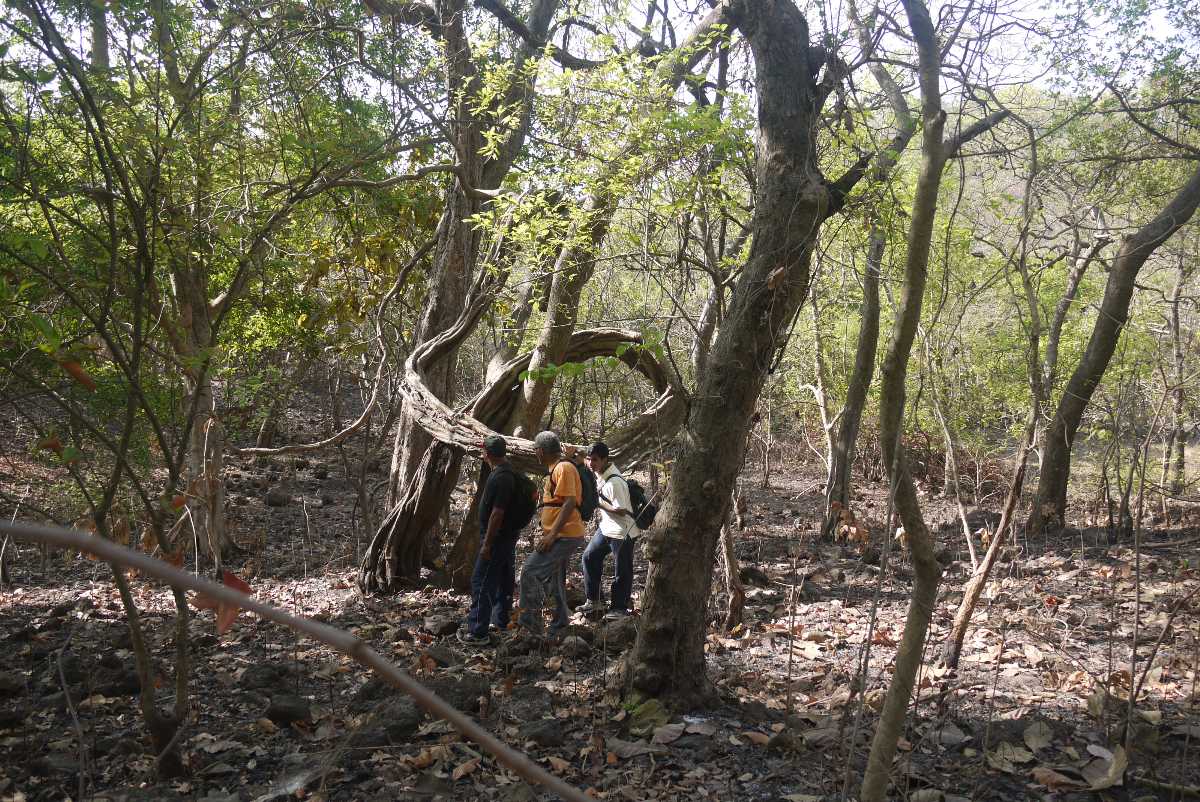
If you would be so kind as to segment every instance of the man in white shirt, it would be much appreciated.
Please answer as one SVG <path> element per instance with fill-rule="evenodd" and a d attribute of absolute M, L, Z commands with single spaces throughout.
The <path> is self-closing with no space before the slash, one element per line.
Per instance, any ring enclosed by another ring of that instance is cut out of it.
<path fill-rule="evenodd" d="M 582 556 L 584 581 L 587 600 L 576 612 L 589 613 L 598 609 L 604 562 L 609 551 L 614 555 L 615 569 L 610 591 L 609 610 L 605 617 L 610 620 L 630 615 L 633 578 L 633 563 L 634 539 L 640 531 L 634 521 L 628 485 L 623 477 L 609 459 L 609 449 L 604 442 L 596 442 L 590 448 L 586 457 L 587 466 L 597 476 L 598 494 L 599 526 Z"/>

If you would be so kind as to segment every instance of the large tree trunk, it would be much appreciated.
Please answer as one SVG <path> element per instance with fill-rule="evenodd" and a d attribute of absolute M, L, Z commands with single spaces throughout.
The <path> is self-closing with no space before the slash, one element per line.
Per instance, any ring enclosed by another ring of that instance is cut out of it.
<path fill-rule="evenodd" d="M 488 119 L 481 119 L 475 110 L 477 77 L 465 24 L 467 13 L 465 0 L 451 0 L 437 5 L 446 62 L 446 83 L 450 97 L 455 99 L 451 121 L 458 171 L 454 183 L 447 189 L 445 207 L 439 227 L 426 311 L 418 326 L 414 346 L 420 345 L 448 329 L 459 318 L 475 269 L 481 238 L 479 227 L 472 219 L 487 203 L 478 190 L 491 191 L 499 187 L 522 147 L 529 128 L 537 70 L 524 66 L 541 51 L 535 43 L 545 38 L 559 0 L 535 0 L 528 13 L 527 26 L 532 38 L 521 47 L 513 60 L 513 74 L 525 77 L 512 83 L 502 100 L 517 110 L 517 123 L 490 160 L 482 156 Z M 395 439 L 388 486 L 387 503 L 389 508 L 408 495 L 406 485 L 416 480 L 416 469 L 432 441 L 411 410 L 406 407 Z M 427 370 L 427 386 L 443 400 L 452 401 L 457 349 L 452 349 Z"/>
<path fill-rule="evenodd" d="M 1192 217 L 1200 200 L 1200 167 L 1196 168 L 1188 181 L 1156 217 L 1124 240 L 1112 265 L 1096 321 L 1086 349 L 1070 379 L 1046 434 L 1037 494 L 1029 522 L 1031 531 L 1040 532 L 1064 524 L 1072 447 L 1085 410 L 1108 365 L 1128 316 L 1137 274 L 1153 252 Z"/>
<path fill-rule="evenodd" d="M 667 495 L 656 525 L 647 535 L 647 555 L 652 570 L 643 599 L 643 616 L 635 646 L 627 658 L 626 680 L 634 693 L 659 697 L 687 708 L 713 699 L 713 687 L 704 667 L 705 612 L 711 587 L 716 546 L 742 458 L 755 405 L 777 349 L 786 342 L 786 335 L 809 286 L 811 253 L 822 222 L 831 208 L 831 194 L 816 167 L 811 124 L 822 103 L 809 61 L 808 30 L 805 18 L 789 1 L 743 4 L 732 7 L 732 19 L 750 42 L 756 67 L 759 129 L 756 158 L 757 187 L 751 253 L 735 289 L 696 394 Z"/>
<path fill-rule="evenodd" d="M 225 440 L 223 427 L 216 415 L 215 400 L 209 375 L 206 371 L 193 391 L 196 413 L 190 436 L 187 459 L 188 483 L 187 506 L 190 522 L 185 524 L 184 537 L 193 533 L 202 551 L 207 552 L 214 561 L 214 569 L 220 571 L 223 559 L 236 547 L 227 532 L 224 510 L 224 484 L 222 476 Z"/>

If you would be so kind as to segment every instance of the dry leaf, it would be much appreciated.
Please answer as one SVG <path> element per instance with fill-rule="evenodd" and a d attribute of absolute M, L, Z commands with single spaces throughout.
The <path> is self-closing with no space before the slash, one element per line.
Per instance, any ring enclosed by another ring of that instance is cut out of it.
<path fill-rule="evenodd" d="M 556 773 L 564 773 L 570 770 L 571 764 L 566 760 L 556 756 L 549 756 L 547 760 Z"/>
<path fill-rule="evenodd" d="M 480 758 L 475 758 L 465 762 L 454 769 L 452 773 L 452 779 L 456 781 L 474 772 L 480 766 Z"/>
<path fill-rule="evenodd" d="M 213 609 L 217 614 L 217 630 L 219 634 L 224 634 L 232 625 L 240 610 L 238 606 L 219 602 L 201 593 L 197 593 L 192 597 L 191 602 L 194 607 L 199 610 Z M 230 571 L 224 569 L 221 576 L 223 584 L 246 595 L 250 595 L 252 591 L 250 586 Z"/>
<path fill-rule="evenodd" d="M 1043 767 L 1037 767 L 1030 772 L 1035 782 L 1053 790 L 1082 787 L 1083 784 L 1059 772 L 1049 768 Z"/>
<path fill-rule="evenodd" d="M 1124 773 L 1128 766 L 1128 760 L 1123 747 L 1117 746 L 1113 751 L 1113 756 L 1111 760 L 1099 758 L 1086 765 L 1081 772 L 1090 785 L 1091 790 L 1101 790 L 1123 784 Z"/>
<path fill-rule="evenodd" d="M 1032 644 L 1025 644 L 1023 648 L 1025 656 L 1030 665 L 1036 667 L 1044 660 L 1044 656 L 1038 648 Z"/>
<path fill-rule="evenodd" d="M 760 746 L 764 746 L 770 741 L 770 736 L 763 733 L 750 730 L 752 731 L 745 731 L 741 734 L 752 742 Z"/>
<path fill-rule="evenodd" d="M 668 744 L 678 739 L 684 732 L 685 728 L 685 724 L 681 722 L 680 723 L 668 724 L 654 729 L 651 742 L 655 744 Z"/>
<path fill-rule="evenodd" d="M 73 378 L 90 392 L 95 392 L 97 388 L 97 384 L 87 371 L 75 360 L 65 360 L 59 363 L 63 369 Z"/>
<path fill-rule="evenodd" d="M 1038 721 L 1031 724 L 1026 728 L 1023 734 L 1023 740 L 1026 745 L 1031 751 L 1036 752 L 1049 746 L 1052 741 L 1052 732 L 1049 726 L 1043 722 Z"/>

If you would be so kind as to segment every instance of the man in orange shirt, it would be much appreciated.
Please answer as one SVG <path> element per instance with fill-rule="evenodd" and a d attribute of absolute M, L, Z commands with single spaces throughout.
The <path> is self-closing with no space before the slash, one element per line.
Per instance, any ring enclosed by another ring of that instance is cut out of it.
<path fill-rule="evenodd" d="M 573 563 L 582 546 L 586 531 L 578 509 L 582 496 L 581 478 L 574 464 L 563 458 L 561 444 L 557 435 L 550 431 L 542 431 L 534 439 L 535 454 L 549 472 L 544 482 L 541 500 L 541 533 L 535 544 L 536 549 L 526 560 L 522 569 L 520 584 L 520 600 L 521 612 L 518 623 L 532 634 L 540 636 L 543 632 L 542 609 L 552 586 L 556 603 L 556 615 L 550 627 L 551 637 L 569 622 L 570 611 L 566 603 L 565 580 L 567 566 Z"/>

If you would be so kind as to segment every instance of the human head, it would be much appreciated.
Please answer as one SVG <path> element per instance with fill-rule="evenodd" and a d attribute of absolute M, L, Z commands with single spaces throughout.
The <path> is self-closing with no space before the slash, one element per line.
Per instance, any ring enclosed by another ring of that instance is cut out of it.
<path fill-rule="evenodd" d="M 483 457 L 491 466 L 505 459 L 507 450 L 505 439 L 499 435 L 493 434 L 487 436 L 484 440 L 482 446 Z"/>
<path fill-rule="evenodd" d="M 606 470 L 609 463 L 609 448 L 605 443 L 598 441 L 591 445 L 587 453 L 586 458 L 588 466 L 595 472 L 599 474 Z"/>
<path fill-rule="evenodd" d="M 562 451 L 561 442 L 555 433 L 547 430 L 538 433 L 533 440 L 535 453 L 538 458 L 544 465 L 549 466 L 555 463 L 560 458 Z"/>

